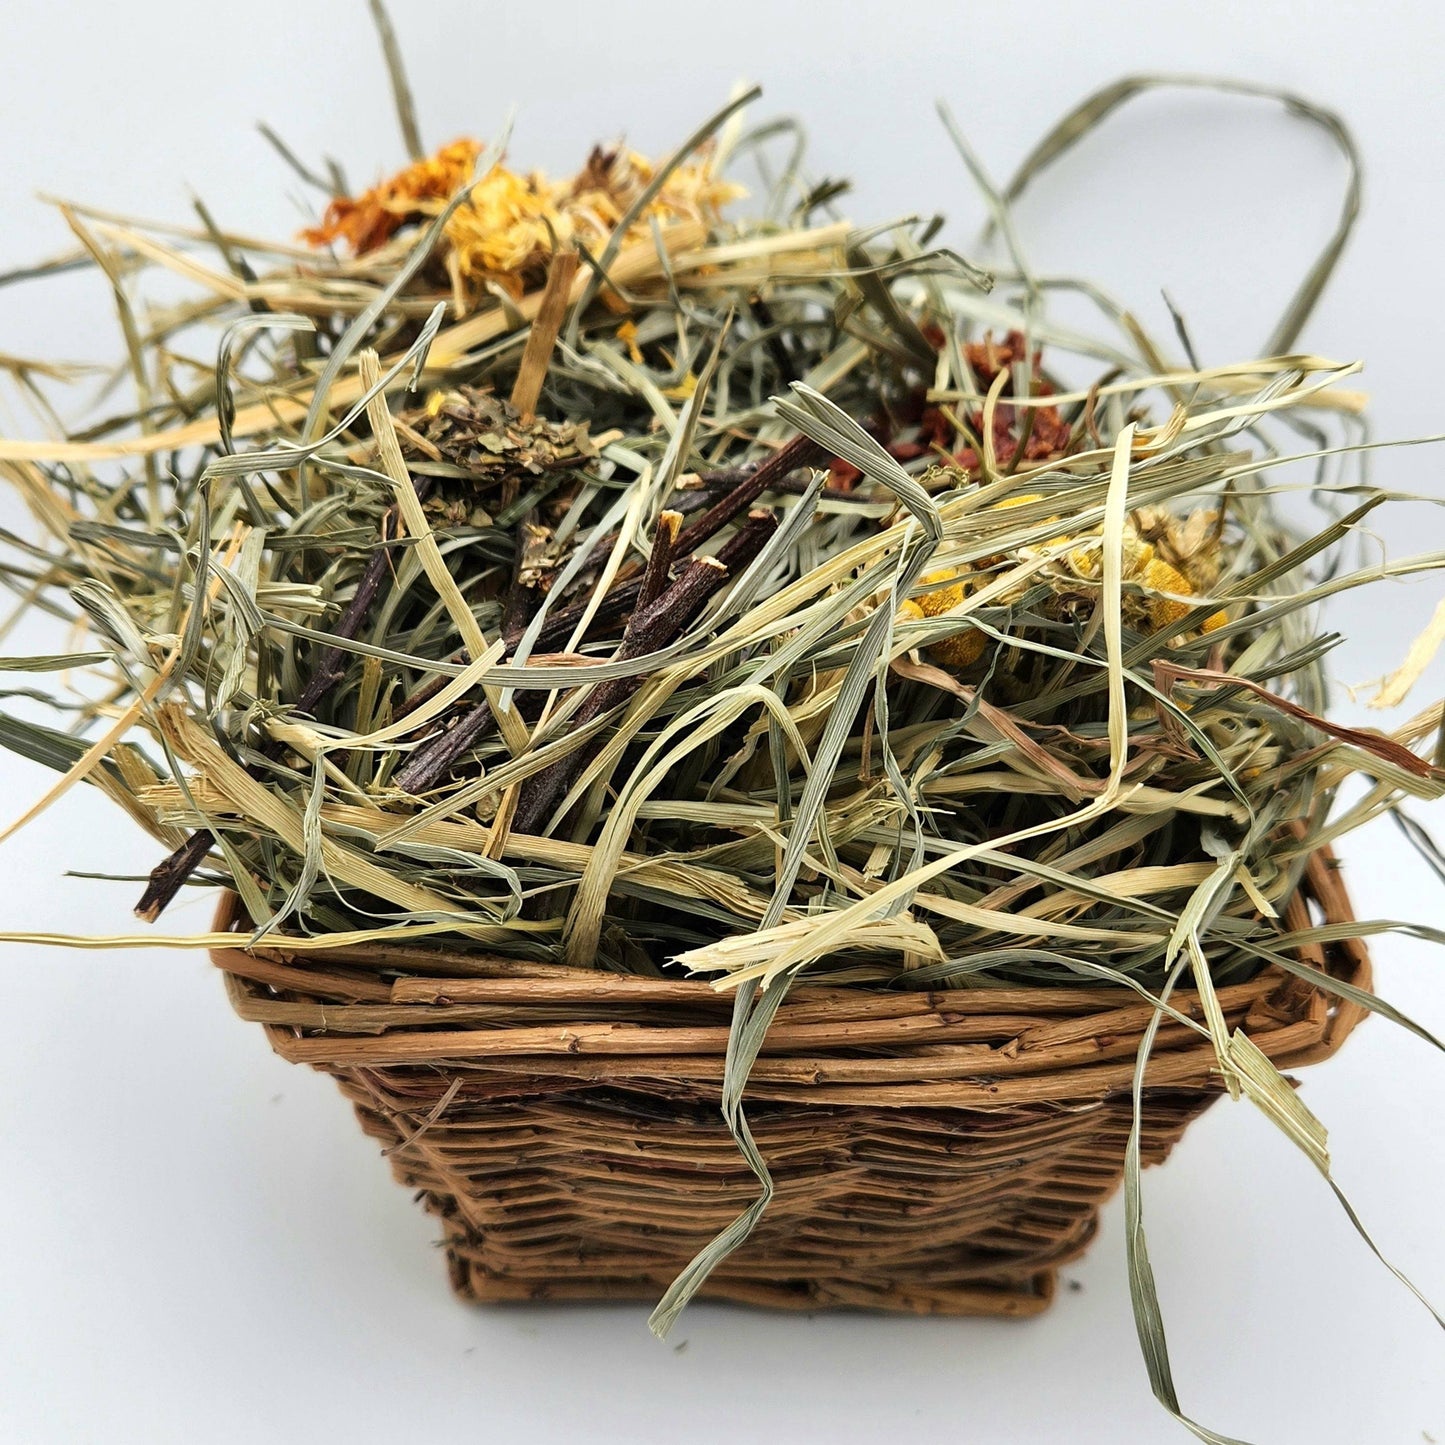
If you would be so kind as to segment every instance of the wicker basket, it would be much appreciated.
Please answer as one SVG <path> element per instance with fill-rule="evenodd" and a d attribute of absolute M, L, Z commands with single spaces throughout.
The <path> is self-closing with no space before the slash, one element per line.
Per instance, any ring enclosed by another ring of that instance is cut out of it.
<path fill-rule="evenodd" d="M 417 948 L 334 950 L 293 960 L 283 948 L 214 950 L 238 1014 L 263 1024 L 279 1054 L 333 1074 L 398 1175 L 443 1220 L 453 1285 L 470 1300 L 656 1299 L 691 1256 L 755 1197 L 757 1186 L 718 1115 L 729 1001 L 701 982 L 648 980 Z M 1121 1181 L 1136 1047 L 1152 1011 L 1128 991 L 1085 988 L 903 992 L 797 986 L 781 1010 L 748 1085 L 749 1119 L 778 1191 L 757 1232 L 707 1280 L 703 1295 L 781 1308 L 845 1307 L 942 1314 L 1034 1315 L 1050 1303 L 1058 1265 L 1080 1254 L 1095 1231 L 1099 1208 Z M 1361 1016 L 1359 1010 L 1274 969 L 1220 993 L 1224 1011 L 1283 1069 L 1332 1055 Z M 1145 1079 L 1143 1160 L 1162 1161 L 1190 1123 L 1221 1091 L 1207 1042 L 1180 1024 L 1164 1024 Z M 1333 858 L 1315 854 L 1284 919 L 1290 929 L 1352 916 Z M 1369 957 L 1359 942 L 1345 942 L 1307 958 L 1344 979 L 1368 987 Z M 227 895 L 217 929 L 236 928 L 236 899 Z M 1197 997 L 1184 993 L 1174 1003 L 1198 1017 Z"/>

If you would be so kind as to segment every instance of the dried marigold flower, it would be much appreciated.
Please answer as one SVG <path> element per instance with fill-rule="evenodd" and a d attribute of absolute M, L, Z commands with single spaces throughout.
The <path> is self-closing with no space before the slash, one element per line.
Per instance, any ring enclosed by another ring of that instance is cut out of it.
<path fill-rule="evenodd" d="M 428 205 L 447 201 L 470 177 L 481 149 L 479 142 L 461 137 L 354 198 L 336 197 L 330 202 L 319 226 L 301 231 L 301 238 L 315 247 L 345 241 L 357 256 L 382 246 L 400 227 L 425 215 Z"/>
<path fill-rule="evenodd" d="M 950 584 L 936 587 L 902 603 L 897 615 L 901 620 L 916 620 L 943 615 L 959 604 L 967 594 L 968 584 L 963 568 L 947 568 L 926 575 L 921 580 L 924 586 L 940 583 Z M 971 666 L 983 655 L 987 640 L 984 634 L 973 628 L 929 645 L 926 650 L 930 659 L 944 666 L 962 670 Z"/>
<path fill-rule="evenodd" d="M 602 248 L 657 174 L 653 163 L 631 151 L 597 148 L 577 177 L 553 183 L 539 172 L 524 176 L 498 163 L 473 184 L 468 198 L 446 221 L 439 250 L 461 293 L 477 294 L 494 282 L 516 295 L 542 278 L 553 251 L 579 242 L 594 250 Z M 345 241 L 357 256 L 379 247 L 404 225 L 435 216 L 471 175 L 482 145 L 465 138 L 408 167 L 355 198 L 335 198 L 328 207 L 321 225 L 301 234 L 313 246 Z M 698 160 L 676 167 L 635 217 L 631 229 L 643 236 L 654 218 L 665 225 L 683 220 L 715 222 L 723 205 L 743 194 L 742 189 L 715 176 L 706 151 Z"/>
<path fill-rule="evenodd" d="M 985 634 L 975 629 L 971 629 L 946 638 L 928 648 L 930 658 L 946 666 L 960 670 L 970 667 L 980 659 L 984 652 L 987 640 Z"/>
<path fill-rule="evenodd" d="M 1193 589 L 1187 578 L 1167 562 L 1153 557 L 1145 564 L 1141 581 L 1149 591 L 1193 596 Z M 1177 623 L 1192 610 L 1192 604 L 1172 596 L 1161 596 L 1150 599 L 1150 619 L 1155 630 L 1167 628 Z"/>
<path fill-rule="evenodd" d="M 921 579 L 923 585 L 932 589 L 921 594 L 915 601 L 923 616 L 931 617 L 944 614 L 962 602 L 966 594 L 965 584 L 956 580 L 961 574 L 958 568 L 946 568 L 926 575 Z M 953 584 L 944 586 L 935 586 L 943 583 Z"/>
<path fill-rule="evenodd" d="M 657 174 L 652 163 L 634 151 L 594 149 L 582 171 L 569 181 L 552 183 L 539 173 L 524 179 L 498 166 L 474 188 L 469 203 L 458 208 L 446 225 L 445 237 L 455 275 L 474 291 L 492 279 L 513 290 L 540 277 L 554 248 L 581 243 L 594 252 L 603 246 Z M 698 160 L 675 168 L 634 219 L 628 235 L 645 236 L 653 219 L 665 224 L 688 220 L 715 222 L 723 205 L 741 195 L 742 189 L 715 176 L 709 154 Z"/>

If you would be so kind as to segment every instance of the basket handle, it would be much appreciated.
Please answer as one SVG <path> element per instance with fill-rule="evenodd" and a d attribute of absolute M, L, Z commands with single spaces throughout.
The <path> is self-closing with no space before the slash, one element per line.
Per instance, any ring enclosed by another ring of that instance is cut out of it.
<path fill-rule="evenodd" d="M 1020 164 L 1001 194 L 1005 204 L 1011 204 L 1025 191 L 1033 179 L 1126 102 L 1156 88 L 1199 89 L 1278 102 L 1290 113 L 1322 129 L 1336 144 L 1348 164 L 1347 182 L 1338 223 L 1291 299 L 1265 345 L 1264 356 L 1289 354 L 1328 282 L 1353 229 L 1361 206 L 1361 161 L 1353 136 L 1337 114 L 1291 91 L 1234 80 L 1197 76 L 1147 74 L 1125 77 L 1091 94 L 1066 114 L 1040 140 Z M 997 222 L 991 218 L 983 233 L 985 243 L 993 237 Z"/>

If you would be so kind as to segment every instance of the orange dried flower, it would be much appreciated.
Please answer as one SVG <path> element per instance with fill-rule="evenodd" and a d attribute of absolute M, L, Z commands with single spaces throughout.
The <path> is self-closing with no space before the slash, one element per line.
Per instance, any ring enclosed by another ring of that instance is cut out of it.
<path fill-rule="evenodd" d="M 580 242 L 593 251 L 600 250 L 656 173 L 652 163 L 634 151 L 594 148 L 583 170 L 571 180 L 553 183 L 540 173 L 524 178 L 497 166 L 473 188 L 470 203 L 459 207 L 447 223 L 445 234 L 454 275 L 473 292 L 492 279 L 515 291 L 542 275 L 554 248 Z M 676 167 L 632 224 L 638 236 L 645 235 L 652 218 L 666 224 L 684 220 L 714 222 L 724 204 L 742 194 L 741 189 L 716 177 L 706 154 L 700 160 Z"/>
<path fill-rule="evenodd" d="M 629 150 L 596 148 L 576 178 L 554 183 L 540 173 L 524 176 L 497 164 L 473 184 L 469 197 L 447 220 L 440 250 L 460 294 L 476 294 L 492 281 L 517 294 L 542 277 L 554 249 L 578 242 L 599 250 L 657 173 L 651 161 Z M 316 246 L 345 241 L 358 256 L 381 246 L 403 225 L 435 215 L 472 174 L 481 145 L 462 138 L 354 198 L 334 198 L 319 226 L 302 232 L 303 239 Z M 715 176 L 707 154 L 696 161 L 676 167 L 634 221 L 641 235 L 654 217 L 665 224 L 683 220 L 714 221 L 725 203 L 741 194 L 741 189 Z"/>
<path fill-rule="evenodd" d="M 401 226 L 424 215 L 429 208 L 450 198 L 469 179 L 481 150 L 480 143 L 464 137 L 442 147 L 435 154 L 414 163 L 355 198 L 337 197 L 330 202 L 319 226 L 302 231 L 301 236 L 309 245 L 320 246 L 344 240 L 357 256 L 382 246 Z"/>

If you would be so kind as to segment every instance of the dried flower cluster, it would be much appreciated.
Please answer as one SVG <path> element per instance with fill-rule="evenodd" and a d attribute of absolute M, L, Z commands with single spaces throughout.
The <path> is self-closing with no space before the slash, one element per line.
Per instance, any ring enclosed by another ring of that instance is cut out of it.
<path fill-rule="evenodd" d="M 474 302 L 494 282 L 518 297 L 544 274 L 548 259 L 560 249 L 576 246 L 595 251 L 603 246 L 656 177 L 655 163 L 627 148 L 598 146 L 575 177 L 555 183 L 539 172 L 522 175 L 498 162 L 472 184 L 467 198 L 446 220 L 440 254 L 459 292 Z M 318 247 L 343 241 L 358 256 L 378 249 L 401 230 L 436 215 L 470 179 L 483 148 L 480 142 L 462 137 L 355 197 L 336 197 L 330 202 L 320 225 L 302 232 L 305 240 Z M 652 221 L 715 223 L 725 205 L 743 194 L 742 188 L 715 175 L 708 152 L 670 170 L 662 185 L 634 216 L 629 233 L 643 234 Z"/>

